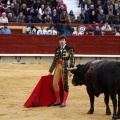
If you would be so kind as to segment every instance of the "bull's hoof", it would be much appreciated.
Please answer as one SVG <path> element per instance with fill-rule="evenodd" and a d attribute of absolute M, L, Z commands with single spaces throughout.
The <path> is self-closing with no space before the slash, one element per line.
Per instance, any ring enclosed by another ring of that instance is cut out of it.
<path fill-rule="evenodd" d="M 112 120 L 117 120 L 118 116 L 116 115 L 115 114 L 112 118 Z"/>
<path fill-rule="evenodd" d="M 119 115 L 117 119 L 120 119 L 120 117 Z"/>
<path fill-rule="evenodd" d="M 95 109 L 91 109 L 86 113 L 89 114 L 93 114 L 94 110 Z"/>
<path fill-rule="evenodd" d="M 120 113 L 117 113 L 117 119 L 120 119 Z"/>
<path fill-rule="evenodd" d="M 111 111 L 106 111 L 106 115 L 111 115 Z"/>

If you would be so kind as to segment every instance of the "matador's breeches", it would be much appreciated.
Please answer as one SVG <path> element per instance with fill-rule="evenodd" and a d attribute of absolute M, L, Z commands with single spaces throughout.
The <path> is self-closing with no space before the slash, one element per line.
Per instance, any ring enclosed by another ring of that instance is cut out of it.
<path fill-rule="evenodd" d="M 55 91 L 59 89 L 58 84 L 59 81 L 62 76 L 63 86 L 64 91 L 68 92 L 69 88 L 68 83 L 68 76 L 67 65 L 67 61 L 62 61 L 61 59 L 59 60 L 58 60 L 56 64 L 56 68 L 54 74 L 53 83 L 53 87 Z"/>

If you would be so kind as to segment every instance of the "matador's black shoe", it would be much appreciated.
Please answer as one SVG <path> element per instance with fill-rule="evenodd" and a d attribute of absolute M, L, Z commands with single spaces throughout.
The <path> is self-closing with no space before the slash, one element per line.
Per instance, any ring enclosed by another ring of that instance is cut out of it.
<path fill-rule="evenodd" d="M 61 103 L 56 104 L 54 103 L 49 106 L 59 106 Z"/>
<path fill-rule="evenodd" d="M 66 107 L 66 104 L 63 105 L 62 103 L 60 106 L 60 108 L 62 108 Z"/>

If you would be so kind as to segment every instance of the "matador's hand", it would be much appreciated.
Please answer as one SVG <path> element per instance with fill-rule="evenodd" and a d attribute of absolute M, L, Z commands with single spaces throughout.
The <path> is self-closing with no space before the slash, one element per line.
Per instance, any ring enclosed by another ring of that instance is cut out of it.
<path fill-rule="evenodd" d="M 49 75 L 52 75 L 52 73 L 49 73 Z"/>
<path fill-rule="evenodd" d="M 68 73 L 68 77 L 72 77 L 72 73 L 69 71 Z"/>

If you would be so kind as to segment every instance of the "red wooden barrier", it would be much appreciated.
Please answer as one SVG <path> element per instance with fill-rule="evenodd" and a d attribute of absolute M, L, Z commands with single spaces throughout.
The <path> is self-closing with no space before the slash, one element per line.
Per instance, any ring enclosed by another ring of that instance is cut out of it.
<path fill-rule="evenodd" d="M 11 29 L 12 34 L 23 34 L 22 31 L 22 29 Z"/>
<path fill-rule="evenodd" d="M 49 36 L 40 35 L 42 36 L 32 35 L 19 35 L 13 34 L 15 35 L 0 35 L 0 54 L 53 54 L 55 49 L 59 44 L 58 41 L 58 37 L 60 36 L 47 35 Z M 94 54 L 111 55 L 120 55 L 120 37 L 116 36 L 67 36 L 67 44 L 74 47 L 75 50 L 75 54 Z"/>

